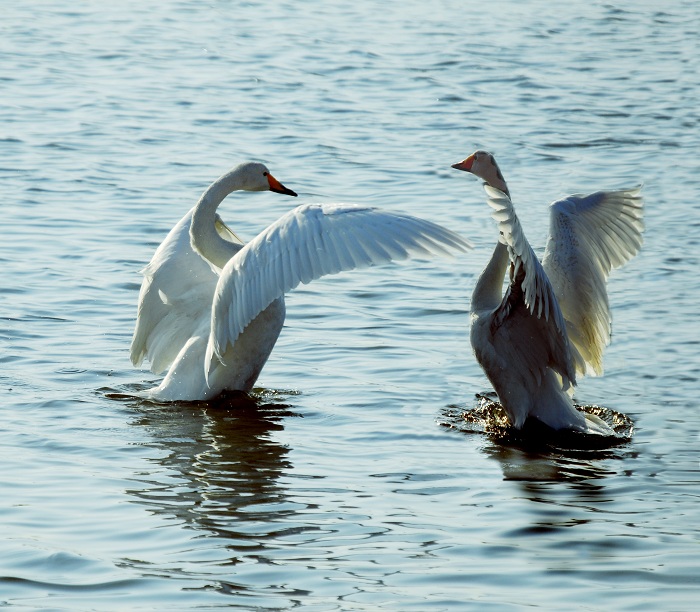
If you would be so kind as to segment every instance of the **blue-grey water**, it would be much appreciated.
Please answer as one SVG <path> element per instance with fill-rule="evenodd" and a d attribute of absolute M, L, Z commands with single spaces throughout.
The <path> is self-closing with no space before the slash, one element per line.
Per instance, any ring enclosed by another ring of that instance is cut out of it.
<path fill-rule="evenodd" d="M 700 5 L 693 0 L 547 1 L 319 2 L 4 2 L 0 19 L 0 576 L 1 607 L 50 610 L 456 610 L 471 609 L 692 610 L 700 596 L 700 162 Z M 240 236 L 249 239 L 293 205 L 317 201 L 347 201 L 420 215 L 455 229 L 476 243 L 474 252 L 452 259 L 412 262 L 329 277 L 290 294 L 286 326 L 251 400 L 162 407 L 118 397 L 154 382 L 152 373 L 131 367 L 128 354 L 142 269 L 158 244 L 216 176 L 247 158 L 265 161 L 277 178 L 301 195 L 296 200 L 266 193 L 231 195 L 219 212 Z M 628 415 L 636 428 L 631 442 L 603 452 L 574 453 L 521 447 L 444 425 L 447 414 L 476 405 L 476 395 L 490 389 L 468 346 L 469 295 L 497 237 L 479 181 L 449 167 L 477 148 L 491 149 L 501 164 L 528 236 L 540 254 L 546 238 L 549 202 L 567 193 L 644 184 L 647 228 L 642 252 L 609 281 L 615 328 L 603 378 L 582 379 L 576 398 Z"/>

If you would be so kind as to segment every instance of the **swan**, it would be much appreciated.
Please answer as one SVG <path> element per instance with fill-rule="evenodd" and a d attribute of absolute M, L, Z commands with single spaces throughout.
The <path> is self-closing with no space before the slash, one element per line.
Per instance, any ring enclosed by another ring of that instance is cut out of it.
<path fill-rule="evenodd" d="M 569 430 L 610 436 L 613 432 L 602 419 L 577 411 L 571 398 L 577 375 L 601 375 L 603 371 L 602 356 L 611 336 L 611 316 L 606 287 L 608 274 L 631 259 L 642 246 L 643 216 L 641 186 L 630 189 L 570 195 L 550 205 L 550 231 L 542 263 L 537 258 L 526 238 L 515 212 L 506 183 L 492 154 L 478 151 L 451 167 L 474 174 L 482 179 L 500 234 L 493 255 L 477 281 L 472 297 L 470 311 L 471 322 L 470 339 L 476 358 L 492 384 L 512 425 L 520 430 L 528 418 L 535 418 L 555 430 Z M 503 280 L 509 269 L 510 285 L 503 296 Z"/>
<path fill-rule="evenodd" d="M 224 174 L 207 188 L 195 206 L 178 222 L 163 241 L 144 270 L 130 355 L 132 363 L 138 368 L 146 358 L 154 374 L 166 373 L 161 383 L 140 395 L 158 402 L 207 400 L 226 390 L 250 391 L 276 343 L 285 319 L 284 294 L 297 286 L 325 275 L 417 256 L 449 255 L 470 249 L 471 243 L 443 227 L 415 217 L 360 206 L 340 204 L 305 204 L 288 212 L 246 244 L 236 237 L 216 212 L 221 202 L 234 190 L 270 191 L 291 196 L 298 195 L 275 179 L 264 164 L 247 161 Z"/>

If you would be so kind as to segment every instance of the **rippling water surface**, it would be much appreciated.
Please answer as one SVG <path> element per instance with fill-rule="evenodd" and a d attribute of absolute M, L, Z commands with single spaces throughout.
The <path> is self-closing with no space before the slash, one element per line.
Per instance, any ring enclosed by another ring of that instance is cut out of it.
<path fill-rule="evenodd" d="M 700 70 L 697 41 L 700 7 L 696 1 L 650 2 L 543 2 L 275 2 L 69 3 L 49 0 L 5 5 L 0 26 L 0 220 L 0 393 L 2 398 L 0 603 L 26 609 L 175 609 L 434 610 L 543 608 L 691 610 L 700 595 L 700 333 L 698 263 L 700 227 Z M 252 397 L 180 406 L 155 406 L 120 397 L 153 381 L 151 373 L 130 367 L 128 353 L 142 265 L 210 181 L 242 159 L 264 160 L 279 179 L 301 194 L 295 202 L 270 194 L 233 194 L 220 213 L 241 236 L 248 239 L 296 203 L 345 200 L 424 216 L 458 230 L 476 244 L 473 253 L 451 260 L 413 262 L 326 278 L 289 295 L 287 325 Z M 645 184 L 647 233 L 642 253 L 610 280 L 614 333 L 603 378 L 580 381 L 577 401 L 606 406 L 633 419 L 633 441 L 605 451 L 582 453 L 531 449 L 441 424 L 450 407 L 472 408 L 489 386 L 468 348 L 468 297 L 497 235 L 477 180 L 449 168 L 477 147 L 496 153 L 533 246 L 545 244 L 548 202 L 566 193 Z"/>

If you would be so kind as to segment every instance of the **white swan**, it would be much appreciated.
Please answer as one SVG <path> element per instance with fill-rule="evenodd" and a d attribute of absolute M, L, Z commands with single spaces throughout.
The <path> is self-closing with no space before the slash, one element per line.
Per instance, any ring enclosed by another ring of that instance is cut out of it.
<path fill-rule="evenodd" d="M 520 429 L 528 417 L 534 417 L 554 429 L 567 429 L 600 434 L 613 433 L 603 421 L 576 410 L 571 399 L 577 375 L 601 375 L 603 351 L 610 341 L 611 316 L 606 288 L 607 278 L 611 270 L 621 266 L 635 255 L 641 246 L 643 230 L 641 188 L 569 196 L 551 204 L 550 233 L 541 265 L 527 241 L 512 204 L 507 186 L 493 156 L 485 151 L 478 151 L 451 167 L 469 172 L 483 179 L 494 219 L 498 222 L 500 237 L 491 259 L 478 280 L 471 301 L 471 343 L 477 359 L 491 382 L 512 424 Z M 503 281 L 507 268 L 511 271 L 509 287 L 503 296 Z"/>
<path fill-rule="evenodd" d="M 156 375 L 168 371 L 160 385 L 143 393 L 155 401 L 206 400 L 226 390 L 249 391 L 257 379 L 281 331 L 285 317 L 284 294 L 301 283 L 306 283 L 325 275 L 406 258 L 413 255 L 432 256 L 467 250 L 471 245 L 456 234 L 440 226 L 418 218 L 350 205 L 303 205 L 291 210 L 245 245 L 228 229 L 215 211 L 227 195 L 235 190 L 270 191 L 297 196 L 274 178 L 262 163 L 243 163 L 213 182 L 196 204 L 169 233 L 143 272 L 136 325 L 131 347 L 131 362 L 138 367 L 146 357 Z"/>

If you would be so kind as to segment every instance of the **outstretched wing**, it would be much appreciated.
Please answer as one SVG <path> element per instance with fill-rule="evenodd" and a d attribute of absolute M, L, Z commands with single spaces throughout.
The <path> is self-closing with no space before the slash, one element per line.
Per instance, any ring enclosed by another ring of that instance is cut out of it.
<path fill-rule="evenodd" d="M 603 374 L 603 351 L 610 341 L 611 319 L 606 283 L 610 271 L 623 265 L 637 253 L 642 245 L 643 219 L 643 204 L 640 186 L 632 189 L 592 193 L 588 195 L 572 195 L 553 203 L 551 207 L 550 233 L 543 261 L 543 267 L 553 286 L 565 319 L 569 338 L 579 354 L 576 358 L 576 370 L 582 374 Z"/>
<path fill-rule="evenodd" d="M 386 212 L 371 208 L 338 204 L 311 204 L 300 206 L 287 213 L 261 233 L 227 263 L 215 291 L 210 336 L 205 363 L 208 371 L 252 320 L 273 301 L 301 283 L 307 283 L 322 276 L 416 256 L 450 255 L 455 251 L 466 251 L 472 245 L 455 233 L 433 223 L 414 217 Z"/>
<path fill-rule="evenodd" d="M 187 341 L 195 335 L 208 334 L 212 302 L 219 275 L 191 246 L 189 232 L 193 210 L 190 210 L 171 231 L 158 248 L 149 264 L 142 271 L 144 277 L 139 296 L 137 320 L 131 347 L 131 362 L 138 367 L 145 358 L 149 360 L 151 371 L 158 374 L 167 370 Z M 240 240 L 225 225 L 217 215 L 216 226 L 221 236 L 231 242 L 240 244 Z"/>
<path fill-rule="evenodd" d="M 562 376 L 565 390 L 570 382 L 575 385 L 575 373 L 563 315 L 553 288 L 542 266 L 526 238 L 511 201 L 505 193 L 488 185 L 484 185 L 489 204 L 493 210 L 492 216 L 497 221 L 501 240 L 507 247 L 512 264 L 510 285 L 502 302 L 494 314 L 493 324 L 496 328 L 503 326 L 511 330 L 509 334 L 520 338 L 517 349 L 527 352 L 521 356 L 531 370 L 551 367 Z M 528 322 L 523 307 L 532 319 Z M 529 335 L 525 330 L 532 330 Z M 535 347 L 539 351 L 536 356 Z"/>

